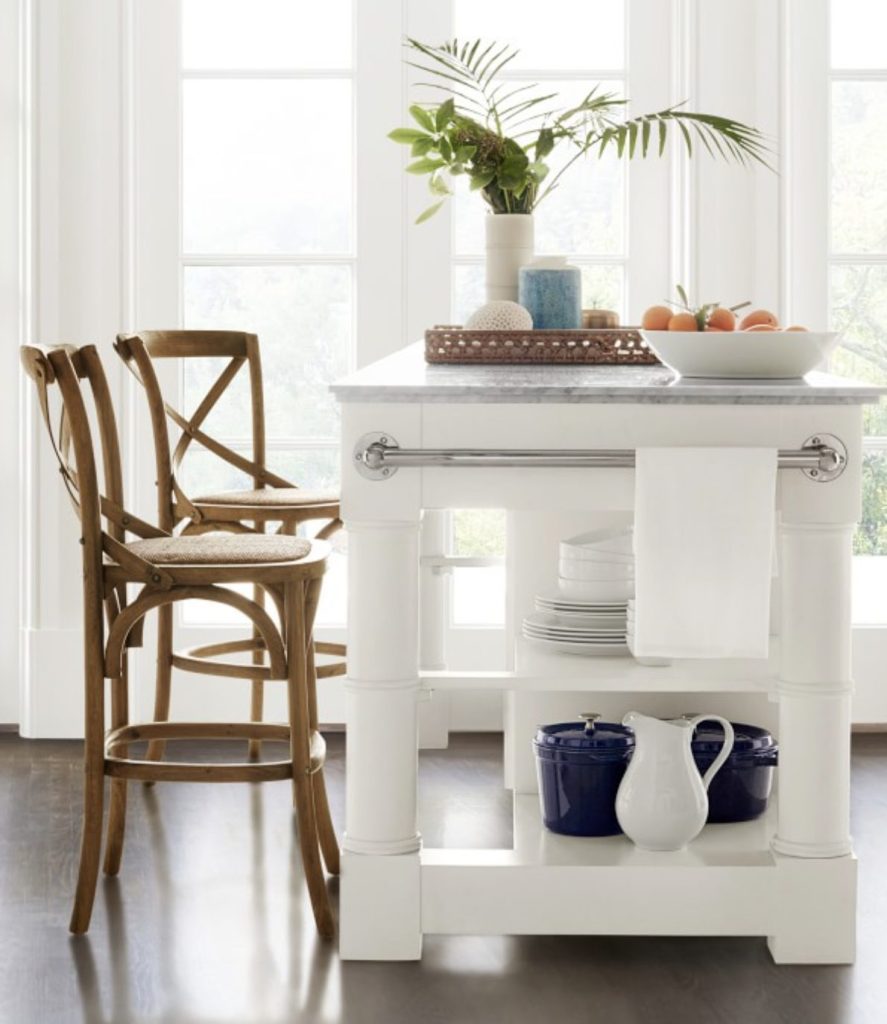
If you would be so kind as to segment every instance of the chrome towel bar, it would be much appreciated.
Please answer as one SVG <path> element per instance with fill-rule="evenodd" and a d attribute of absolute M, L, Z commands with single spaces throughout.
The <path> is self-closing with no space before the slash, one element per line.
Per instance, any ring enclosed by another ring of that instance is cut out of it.
<path fill-rule="evenodd" d="M 447 467 L 606 468 L 632 468 L 635 464 L 635 451 L 630 449 L 543 450 L 513 449 L 402 449 L 392 436 L 383 432 L 373 432 L 361 436 L 354 449 L 353 456 L 356 468 L 364 477 L 374 480 L 389 479 L 400 467 Z M 823 433 L 806 438 L 801 448 L 778 450 L 778 468 L 800 470 L 814 482 L 828 482 L 840 476 L 847 464 L 847 450 L 842 441 L 834 435 Z"/>

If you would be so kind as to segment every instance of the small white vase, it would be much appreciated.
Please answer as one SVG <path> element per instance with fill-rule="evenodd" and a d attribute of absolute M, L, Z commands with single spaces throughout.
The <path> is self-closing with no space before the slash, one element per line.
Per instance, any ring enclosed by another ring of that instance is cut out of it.
<path fill-rule="evenodd" d="M 503 300 L 518 301 L 518 279 L 520 267 L 531 262 L 534 255 L 534 214 L 488 214 L 486 218 L 486 283 L 487 301 Z"/>

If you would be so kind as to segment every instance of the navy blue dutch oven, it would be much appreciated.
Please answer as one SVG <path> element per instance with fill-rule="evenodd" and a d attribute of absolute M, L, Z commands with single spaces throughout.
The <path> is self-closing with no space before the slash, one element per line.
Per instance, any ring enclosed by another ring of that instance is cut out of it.
<path fill-rule="evenodd" d="M 632 730 L 619 724 L 600 722 L 600 715 L 588 713 L 580 716 L 581 722 L 560 723 L 538 727 L 534 742 L 541 808 L 545 826 L 554 832 L 576 836 L 608 836 L 622 833 L 615 812 L 616 793 L 634 749 L 634 736 Z"/>
<path fill-rule="evenodd" d="M 711 782 L 708 793 L 709 805 L 708 823 L 721 823 L 748 821 L 759 817 L 767 808 L 773 780 L 773 768 L 778 764 L 778 746 L 769 731 L 756 726 L 740 723 L 732 723 L 735 735 L 733 750 L 725 763 Z M 717 722 L 700 722 L 692 741 L 692 753 L 700 773 L 704 773 L 715 759 L 724 742 L 723 729 Z"/>

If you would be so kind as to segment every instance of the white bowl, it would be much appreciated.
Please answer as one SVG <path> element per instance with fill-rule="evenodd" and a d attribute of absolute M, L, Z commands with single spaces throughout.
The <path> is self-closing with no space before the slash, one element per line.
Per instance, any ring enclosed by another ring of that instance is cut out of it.
<path fill-rule="evenodd" d="M 564 540 L 560 544 L 560 553 L 569 557 L 579 557 L 585 554 L 595 554 L 600 555 L 604 553 L 633 557 L 632 534 L 632 528 L 624 526 L 602 528 L 586 532 Z"/>
<path fill-rule="evenodd" d="M 608 551 L 602 551 L 593 547 L 571 546 L 562 542 L 560 546 L 560 560 L 577 561 L 622 565 L 634 563 L 634 553 L 624 553 Z"/>
<path fill-rule="evenodd" d="M 575 580 L 597 581 L 618 580 L 634 580 L 634 563 L 604 563 L 560 558 L 559 563 L 559 574 L 561 578 Z"/>
<path fill-rule="evenodd" d="M 699 378 L 756 379 L 784 379 L 801 377 L 821 364 L 836 346 L 839 335 L 834 332 L 775 331 L 771 332 L 738 331 L 716 332 L 641 331 L 642 336 L 661 361 L 683 377 Z"/>
<path fill-rule="evenodd" d="M 590 600 L 620 602 L 634 596 L 634 580 L 589 581 L 558 578 L 559 588 L 563 594 Z"/>

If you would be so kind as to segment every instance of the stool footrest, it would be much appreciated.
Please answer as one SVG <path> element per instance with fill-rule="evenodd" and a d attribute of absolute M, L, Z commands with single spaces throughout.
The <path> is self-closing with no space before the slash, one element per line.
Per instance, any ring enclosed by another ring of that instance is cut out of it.
<path fill-rule="evenodd" d="M 105 774 L 111 777 L 147 781 L 220 782 L 254 782 L 291 779 L 293 774 L 293 765 L 290 757 L 280 760 L 256 762 L 220 762 L 158 761 L 132 758 L 118 752 L 130 743 L 154 740 L 177 741 L 189 739 L 244 740 L 276 741 L 290 744 L 290 731 L 288 725 L 272 723 L 155 722 L 131 724 L 108 731 L 105 742 Z M 320 747 L 312 736 L 311 754 L 320 753 Z"/>

